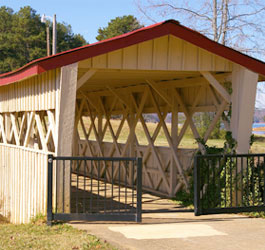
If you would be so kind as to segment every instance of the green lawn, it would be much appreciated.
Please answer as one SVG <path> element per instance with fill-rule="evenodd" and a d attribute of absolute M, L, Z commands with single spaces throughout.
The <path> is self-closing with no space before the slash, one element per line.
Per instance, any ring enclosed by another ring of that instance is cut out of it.
<path fill-rule="evenodd" d="M 0 222 L 0 249 L 12 250 L 31 249 L 39 249 L 37 250 L 46 249 L 44 250 L 52 249 L 61 250 L 98 249 L 115 249 L 108 244 L 100 242 L 97 238 L 88 234 L 87 232 L 78 230 L 66 224 L 61 224 L 55 225 L 51 227 L 46 226 L 44 223 L 15 225 L 4 222 L 3 219 Z"/>

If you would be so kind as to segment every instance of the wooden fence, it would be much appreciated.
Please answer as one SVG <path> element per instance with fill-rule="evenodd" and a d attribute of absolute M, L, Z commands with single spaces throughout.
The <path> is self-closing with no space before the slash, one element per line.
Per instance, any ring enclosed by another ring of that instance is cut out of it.
<path fill-rule="evenodd" d="M 13 145 L 6 145 L 1 143 L 0 148 L 0 213 L 7 218 L 13 223 L 28 223 L 32 217 L 34 217 L 38 214 L 46 214 L 47 184 L 47 164 L 48 154 L 41 151 Z"/>

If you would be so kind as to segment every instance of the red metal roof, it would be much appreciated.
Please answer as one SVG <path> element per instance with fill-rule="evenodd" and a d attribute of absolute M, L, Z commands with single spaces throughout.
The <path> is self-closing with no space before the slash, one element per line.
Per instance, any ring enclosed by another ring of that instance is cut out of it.
<path fill-rule="evenodd" d="M 243 66 L 261 75 L 265 76 L 265 63 L 261 61 L 241 53 L 235 50 L 215 42 L 201 34 L 182 25 L 178 22 L 174 20 L 168 20 L 128 33 L 116 37 L 63 52 L 50 56 L 41 58 L 33 61 L 14 71 L 6 73 L 0 75 L 0 85 L 6 85 L 29 77 L 53 69 L 77 62 L 89 58 L 133 45 L 142 42 L 166 35 L 170 34 L 206 50 Z"/>

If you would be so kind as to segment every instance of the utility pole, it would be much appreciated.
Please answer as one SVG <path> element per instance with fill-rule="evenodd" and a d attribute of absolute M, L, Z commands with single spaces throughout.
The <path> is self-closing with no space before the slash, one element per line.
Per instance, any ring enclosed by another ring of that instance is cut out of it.
<path fill-rule="evenodd" d="M 44 14 L 43 14 L 41 18 L 41 22 L 47 24 L 46 30 L 46 34 L 47 50 L 47 56 L 50 56 L 50 31 L 49 22 L 47 22 L 47 18 L 53 20 L 53 35 L 52 40 L 53 38 L 52 45 L 52 53 L 53 55 L 56 54 L 57 41 L 57 37 L 56 20 L 56 15 L 54 14 L 53 18 Z"/>
<path fill-rule="evenodd" d="M 56 22 L 56 16 L 54 13 L 53 20 L 53 44 L 52 53 L 53 55 L 56 54 L 57 38 Z"/>
<path fill-rule="evenodd" d="M 46 27 L 46 34 L 47 48 L 47 56 L 50 56 L 50 29 L 48 24 Z"/>

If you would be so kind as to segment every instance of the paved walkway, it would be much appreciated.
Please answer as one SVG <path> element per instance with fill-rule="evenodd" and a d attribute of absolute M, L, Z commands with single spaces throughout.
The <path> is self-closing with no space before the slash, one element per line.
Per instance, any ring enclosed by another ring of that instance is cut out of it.
<path fill-rule="evenodd" d="M 167 199 L 163 199 L 147 194 L 143 194 L 143 209 L 148 212 L 143 214 L 143 222 L 140 224 L 133 223 L 85 222 L 71 222 L 71 225 L 79 229 L 87 230 L 90 233 L 110 243 L 120 249 L 167 250 L 165 249 L 198 250 L 251 250 L 265 250 L 265 220 L 250 218 L 240 215 L 211 215 L 195 217 L 191 211 L 183 209 Z"/>

